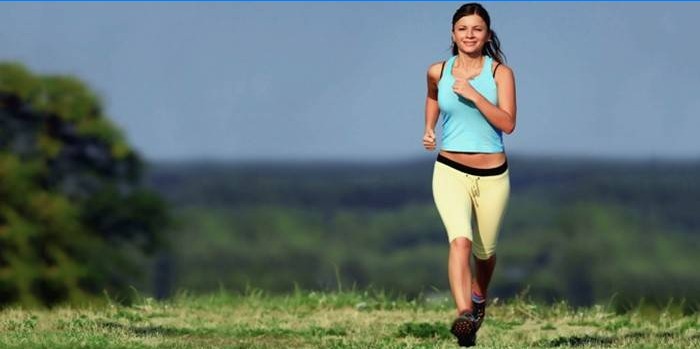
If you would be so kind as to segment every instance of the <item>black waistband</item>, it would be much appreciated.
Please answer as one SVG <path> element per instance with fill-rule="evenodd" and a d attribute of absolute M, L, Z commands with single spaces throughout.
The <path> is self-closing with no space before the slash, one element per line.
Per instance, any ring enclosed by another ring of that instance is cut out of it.
<path fill-rule="evenodd" d="M 459 163 L 449 159 L 445 157 L 438 153 L 437 161 L 442 163 L 448 166 L 467 174 L 478 176 L 492 176 L 499 175 L 503 173 L 508 169 L 508 165 L 507 160 L 501 165 L 497 167 L 493 168 L 483 169 L 470 167 Z"/>

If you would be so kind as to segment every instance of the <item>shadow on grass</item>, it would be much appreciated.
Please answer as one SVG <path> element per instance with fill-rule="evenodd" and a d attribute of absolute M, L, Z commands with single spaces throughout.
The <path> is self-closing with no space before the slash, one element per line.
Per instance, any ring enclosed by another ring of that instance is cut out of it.
<path fill-rule="evenodd" d="M 207 329 L 192 329 L 157 326 L 129 326 L 114 322 L 101 322 L 99 325 L 110 330 L 120 330 L 127 331 L 138 336 L 156 336 L 158 335 L 167 336 L 203 335 L 210 334 L 214 331 Z"/>
<path fill-rule="evenodd" d="M 448 328 L 442 323 L 438 322 L 432 323 L 418 323 L 408 322 L 400 326 L 398 330 L 396 335 L 399 337 L 413 336 L 419 338 L 451 338 Z"/>
<path fill-rule="evenodd" d="M 614 337 L 596 336 L 587 335 L 583 336 L 558 337 L 556 339 L 544 341 L 540 344 L 548 347 L 577 346 L 602 345 L 610 345 L 616 342 L 618 340 Z"/>
<path fill-rule="evenodd" d="M 315 337 L 338 336 L 346 336 L 347 332 L 345 328 L 325 328 L 312 325 L 309 329 L 295 330 L 280 328 L 251 328 L 244 326 L 240 326 L 228 329 L 196 328 L 198 329 L 157 326 L 140 326 L 126 325 L 115 322 L 104 321 L 98 325 L 110 330 L 126 331 L 138 336 L 209 336 L 214 334 L 227 335 L 233 335 L 241 337 L 257 337 L 261 336 L 284 337 L 307 336 Z"/>

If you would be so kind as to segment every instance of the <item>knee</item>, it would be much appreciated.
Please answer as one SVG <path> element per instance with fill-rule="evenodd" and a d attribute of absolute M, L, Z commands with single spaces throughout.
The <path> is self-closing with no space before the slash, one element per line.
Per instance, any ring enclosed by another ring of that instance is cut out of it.
<path fill-rule="evenodd" d="M 479 260 L 484 262 L 489 261 L 495 258 L 495 249 L 491 249 L 489 250 L 485 249 L 475 248 L 473 252 L 474 256 Z"/>
<path fill-rule="evenodd" d="M 471 241 L 466 237 L 456 237 L 451 241 L 450 245 L 452 248 L 463 249 L 467 249 L 467 250 L 471 249 L 472 245 Z"/>

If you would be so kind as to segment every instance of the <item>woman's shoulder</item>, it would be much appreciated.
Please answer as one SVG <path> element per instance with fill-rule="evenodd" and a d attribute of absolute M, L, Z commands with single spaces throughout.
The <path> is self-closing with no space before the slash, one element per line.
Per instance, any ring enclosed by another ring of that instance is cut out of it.
<path fill-rule="evenodd" d="M 492 75 L 496 84 L 496 85 L 500 86 L 502 84 L 508 84 L 514 82 L 514 74 L 512 68 L 504 63 L 500 63 L 493 59 L 492 70 Z"/>
<path fill-rule="evenodd" d="M 511 75 L 513 74 L 513 71 L 511 67 L 504 63 L 500 63 L 494 59 L 493 58 L 491 70 L 493 76 L 497 77 L 504 74 Z"/>
<path fill-rule="evenodd" d="M 447 61 L 439 61 L 429 65 L 427 72 L 429 78 L 434 81 L 438 81 L 440 79 L 442 71 L 444 64 Z"/>

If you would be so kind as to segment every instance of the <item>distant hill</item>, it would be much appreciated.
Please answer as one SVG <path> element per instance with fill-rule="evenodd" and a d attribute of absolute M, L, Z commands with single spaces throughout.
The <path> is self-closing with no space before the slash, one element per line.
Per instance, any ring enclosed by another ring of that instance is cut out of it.
<path fill-rule="evenodd" d="M 434 157 L 392 162 L 363 163 L 359 162 L 212 162 L 152 163 L 147 182 L 176 206 L 203 205 L 247 206 L 254 204 L 272 204 L 328 210 L 347 208 L 393 209 L 404 205 L 416 203 L 432 203 L 431 180 Z M 604 202 L 624 206 L 646 218 L 657 219 L 687 233 L 700 233 L 700 217 L 697 213 L 700 208 L 700 161 L 622 160 L 598 160 L 590 158 L 512 157 L 510 161 L 512 195 L 534 195 L 561 205 L 584 201 Z"/>
<path fill-rule="evenodd" d="M 434 157 L 406 161 L 363 163 L 342 162 L 234 163 L 213 162 L 153 163 L 148 174 L 148 184 L 171 203 L 180 226 L 168 235 L 174 250 L 157 264 L 153 282 L 160 288 L 155 293 L 164 296 L 182 288 L 196 292 L 211 292 L 223 287 L 241 291 L 250 285 L 275 292 L 289 292 L 297 286 L 306 289 L 335 289 L 340 285 L 374 286 L 415 296 L 418 292 L 449 292 L 445 267 L 449 244 L 433 202 L 431 186 Z M 660 161 L 624 161 L 510 156 L 512 195 L 498 244 L 499 265 L 490 290 L 494 296 L 511 297 L 529 287 L 532 297 L 548 301 L 563 299 L 578 306 L 613 300 L 615 308 L 630 309 L 642 298 L 662 306 L 668 299 L 688 299 L 688 308 L 700 303 L 700 277 L 698 273 L 700 241 L 700 185 L 700 161 L 688 162 Z"/>

